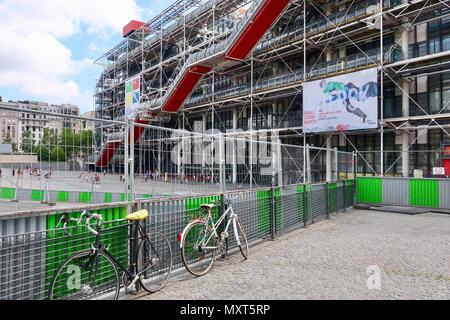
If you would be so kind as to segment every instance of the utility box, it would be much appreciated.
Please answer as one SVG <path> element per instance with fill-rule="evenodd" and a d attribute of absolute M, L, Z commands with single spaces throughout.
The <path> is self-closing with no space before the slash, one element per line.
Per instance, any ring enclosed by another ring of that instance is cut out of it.
<path fill-rule="evenodd" d="M 146 25 L 145 23 L 140 21 L 134 20 L 133 20 L 127 24 L 123 29 L 123 37 L 127 37 L 135 32 L 139 30 Z M 148 28 L 144 28 L 146 34 L 149 30 Z"/>

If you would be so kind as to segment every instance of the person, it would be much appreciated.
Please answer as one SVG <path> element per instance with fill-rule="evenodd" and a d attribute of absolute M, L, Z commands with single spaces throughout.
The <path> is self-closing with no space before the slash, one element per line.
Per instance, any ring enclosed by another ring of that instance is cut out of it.
<path fill-rule="evenodd" d="M 15 176 L 15 172 L 16 172 L 14 168 L 13 167 L 12 174 L 13 178 Z"/>
<path fill-rule="evenodd" d="M 352 91 L 359 92 L 361 91 L 366 92 L 366 96 L 361 99 L 361 97 L 356 98 L 357 101 L 364 100 L 371 97 L 378 97 L 378 88 L 376 82 L 369 82 L 362 87 L 361 89 L 352 83 L 345 84 L 341 82 L 332 81 L 328 82 L 325 80 L 321 80 L 320 86 L 324 94 L 331 95 L 331 99 L 327 101 L 329 103 L 341 99 L 346 108 L 347 112 L 351 113 L 361 118 L 362 118 L 363 123 L 366 123 L 367 114 L 359 108 L 355 106 L 353 106 L 350 100 Z"/>

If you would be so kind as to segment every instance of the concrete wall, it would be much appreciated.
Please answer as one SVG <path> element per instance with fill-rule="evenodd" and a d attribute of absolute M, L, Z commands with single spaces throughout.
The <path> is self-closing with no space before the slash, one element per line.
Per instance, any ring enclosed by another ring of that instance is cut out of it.
<path fill-rule="evenodd" d="M 14 154 L 12 155 L 0 155 L 0 164 L 17 164 L 15 165 L 22 164 L 36 164 L 38 163 L 38 159 L 37 155 L 22 155 Z"/>

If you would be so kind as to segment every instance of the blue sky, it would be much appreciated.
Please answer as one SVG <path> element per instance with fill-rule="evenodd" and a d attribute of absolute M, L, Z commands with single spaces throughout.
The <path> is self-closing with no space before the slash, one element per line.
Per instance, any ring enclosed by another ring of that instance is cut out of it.
<path fill-rule="evenodd" d="M 10 0 L 0 0 L 0 38 L 3 44 L 0 48 L 0 95 L 5 100 L 33 100 L 54 103 L 70 103 L 78 105 L 84 113 L 93 109 L 92 91 L 94 86 L 94 72 L 93 61 L 122 40 L 122 27 L 132 19 L 148 21 L 176 0 Z M 95 68 L 96 74 L 100 72 L 99 66 Z"/>

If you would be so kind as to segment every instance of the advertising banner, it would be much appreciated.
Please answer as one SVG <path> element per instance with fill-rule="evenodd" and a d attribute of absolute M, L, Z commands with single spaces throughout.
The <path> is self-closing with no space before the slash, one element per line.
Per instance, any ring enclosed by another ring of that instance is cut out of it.
<path fill-rule="evenodd" d="M 129 118 L 134 118 L 137 110 L 140 105 L 140 75 L 136 76 L 136 77 L 128 79 L 125 84 L 125 116 Z"/>
<path fill-rule="evenodd" d="M 365 70 L 316 81 L 308 82 L 303 85 L 303 112 L 304 131 L 307 133 L 313 133 L 373 129 L 378 127 L 378 71 L 376 67 L 371 69 Z"/>

